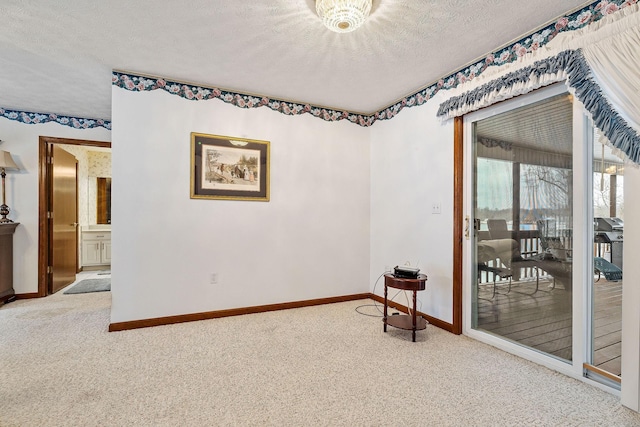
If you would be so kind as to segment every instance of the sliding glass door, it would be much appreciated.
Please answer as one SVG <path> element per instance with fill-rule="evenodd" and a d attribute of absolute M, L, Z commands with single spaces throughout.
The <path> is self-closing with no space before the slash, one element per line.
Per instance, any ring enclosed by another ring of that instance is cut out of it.
<path fill-rule="evenodd" d="M 570 94 L 562 93 L 551 97 L 473 122 L 473 183 L 472 205 L 475 228 L 474 239 L 474 271 L 472 323 L 474 328 L 562 360 L 571 361 L 573 356 L 572 346 L 573 192 L 573 167 L 572 100 Z"/>
<path fill-rule="evenodd" d="M 615 388 L 620 388 L 621 374 L 622 251 L 624 207 L 623 190 L 624 168 L 620 160 L 598 142 L 591 122 L 563 84 L 556 84 L 466 115 L 464 119 L 464 161 L 465 167 L 464 208 L 468 223 L 466 238 L 463 242 L 464 295 L 463 330 L 468 335 L 577 378 L 586 377 Z"/>
<path fill-rule="evenodd" d="M 618 388 L 621 382 L 622 324 L 623 247 L 624 215 L 624 164 L 608 147 L 598 142 L 600 136 L 596 133 L 593 154 L 593 204 L 594 242 L 593 246 L 594 266 L 594 274 L 590 284 L 592 297 L 589 309 L 592 320 L 585 372 L 588 376 L 602 382 L 607 382 Z"/>

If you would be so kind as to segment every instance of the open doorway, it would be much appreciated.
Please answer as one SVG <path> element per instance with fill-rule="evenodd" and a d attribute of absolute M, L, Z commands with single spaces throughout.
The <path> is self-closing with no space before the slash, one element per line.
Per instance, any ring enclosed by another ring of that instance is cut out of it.
<path fill-rule="evenodd" d="M 65 207 L 65 202 L 58 201 L 56 206 L 54 202 L 56 198 L 56 181 L 54 177 L 54 150 L 65 146 L 79 149 L 83 147 L 110 150 L 111 142 L 69 139 L 42 136 L 39 140 L 39 243 L 38 266 L 38 296 L 47 296 L 62 288 L 66 279 L 61 279 L 57 277 L 59 270 L 61 275 L 67 275 L 66 270 L 73 268 L 76 272 L 71 276 L 75 280 L 75 274 L 85 267 L 88 258 L 84 253 L 87 248 L 97 248 L 96 252 L 103 256 L 96 265 L 100 265 L 110 260 L 110 244 L 102 242 L 95 246 L 87 244 L 85 248 L 81 243 L 81 232 L 92 228 L 96 231 L 104 231 L 105 225 L 90 224 L 88 213 L 84 215 L 78 215 L 79 211 L 85 210 L 93 212 L 92 218 L 97 218 L 96 202 L 93 209 L 84 201 L 75 205 L 76 217 L 80 219 L 72 222 L 63 220 L 65 227 L 70 229 L 69 234 L 73 235 L 72 239 L 61 240 L 58 233 L 53 232 L 60 228 L 54 221 L 62 216 L 65 212 L 56 212 Z M 78 173 L 79 167 L 75 169 L 75 190 L 89 192 L 88 174 Z M 61 270 L 58 262 L 63 255 L 55 254 L 61 250 L 73 254 L 74 261 Z M 79 199 L 88 200 L 88 195 Z"/>

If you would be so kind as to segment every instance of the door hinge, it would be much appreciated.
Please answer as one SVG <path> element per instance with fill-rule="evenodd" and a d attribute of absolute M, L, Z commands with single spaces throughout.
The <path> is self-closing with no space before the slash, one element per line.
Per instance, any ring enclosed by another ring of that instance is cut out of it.
<path fill-rule="evenodd" d="M 47 274 L 52 274 L 53 272 L 53 267 L 51 266 L 47 266 Z"/>
<path fill-rule="evenodd" d="M 53 158 L 54 157 L 50 156 L 48 157 L 47 158 L 47 163 L 49 164 L 53 164 Z"/>
<path fill-rule="evenodd" d="M 53 217 L 53 212 L 51 211 L 47 211 L 47 219 L 52 219 Z"/>

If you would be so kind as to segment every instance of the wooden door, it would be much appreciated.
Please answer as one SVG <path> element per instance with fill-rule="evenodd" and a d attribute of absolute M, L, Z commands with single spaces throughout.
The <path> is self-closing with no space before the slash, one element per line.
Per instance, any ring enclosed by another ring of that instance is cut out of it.
<path fill-rule="evenodd" d="M 51 197 L 52 205 L 51 209 L 52 217 L 51 256 L 52 276 L 50 293 L 54 293 L 75 281 L 77 268 L 77 226 L 78 222 L 77 211 L 77 161 L 75 157 L 66 151 L 54 144 L 52 150 L 52 181 Z"/>

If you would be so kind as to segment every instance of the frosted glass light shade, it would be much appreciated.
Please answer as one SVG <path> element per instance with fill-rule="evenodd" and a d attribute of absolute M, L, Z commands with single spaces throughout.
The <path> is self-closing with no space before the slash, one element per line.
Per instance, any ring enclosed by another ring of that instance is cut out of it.
<path fill-rule="evenodd" d="M 350 32 L 361 26 L 369 15 L 372 4 L 372 0 L 316 0 L 316 10 L 326 27 L 335 32 L 343 33 Z"/>

